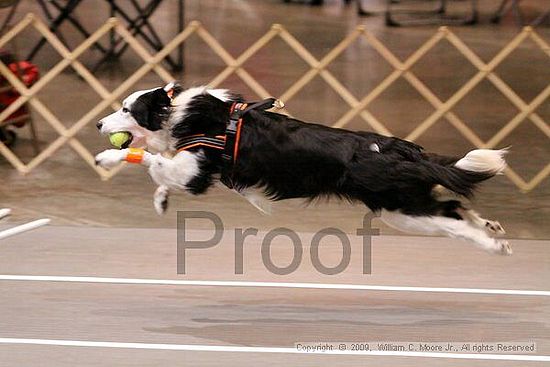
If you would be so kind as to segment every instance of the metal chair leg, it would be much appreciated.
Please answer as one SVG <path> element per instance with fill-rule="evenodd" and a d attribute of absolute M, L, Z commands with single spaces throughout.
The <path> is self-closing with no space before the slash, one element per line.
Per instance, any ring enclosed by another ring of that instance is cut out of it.
<path fill-rule="evenodd" d="M 59 27 L 67 18 L 78 5 L 82 0 L 69 0 L 68 3 L 61 13 L 53 20 L 50 24 L 49 30 L 53 32 L 53 33 L 57 33 L 57 30 Z M 31 61 L 39 50 L 46 44 L 46 40 L 43 36 L 38 43 L 34 47 L 31 51 L 26 58 L 27 60 Z"/>
<path fill-rule="evenodd" d="M 38 137 L 36 130 L 36 127 L 33 119 L 30 116 L 29 121 L 29 128 L 31 135 L 32 142 L 33 148 L 35 155 L 38 155 L 40 152 L 40 147 Z"/>
<path fill-rule="evenodd" d="M 471 8 L 470 14 L 467 18 L 461 19 L 446 17 L 447 0 L 440 0 L 439 5 L 437 8 L 431 11 L 399 11 L 399 13 L 406 14 L 411 14 L 434 15 L 432 18 L 418 19 L 413 19 L 402 22 L 398 21 L 394 18 L 394 11 L 392 11 L 392 4 L 395 3 L 391 0 L 387 0 L 386 4 L 385 21 L 387 26 L 417 25 L 438 24 L 452 24 L 469 25 L 476 24 L 478 21 L 477 0 L 470 0 Z"/>

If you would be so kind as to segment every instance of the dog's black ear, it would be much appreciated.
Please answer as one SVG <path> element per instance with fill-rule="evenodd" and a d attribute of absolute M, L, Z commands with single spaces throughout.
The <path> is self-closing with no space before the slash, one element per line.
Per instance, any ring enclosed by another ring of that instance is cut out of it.
<path fill-rule="evenodd" d="M 152 131 L 160 130 L 162 128 L 162 124 L 169 115 L 170 109 L 171 99 L 163 88 L 159 88 L 146 93 L 137 98 L 130 108 L 132 115 L 135 118 L 139 125 Z"/>

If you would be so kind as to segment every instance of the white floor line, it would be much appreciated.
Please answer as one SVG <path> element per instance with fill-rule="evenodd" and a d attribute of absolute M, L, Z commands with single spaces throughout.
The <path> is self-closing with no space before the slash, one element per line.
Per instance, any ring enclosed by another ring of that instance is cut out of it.
<path fill-rule="evenodd" d="M 313 289 L 358 290 L 403 292 L 458 293 L 483 294 L 525 296 L 531 296 L 550 297 L 550 291 L 505 289 L 456 288 L 423 287 L 403 286 L 367 285 L 357 284 L 348 284 L 277 282 L 237 281 L 193 280 L 146 279 L 132 278 L 91 277 L 81 276 L 48 276 L 26 275 L 16 275 L 0 274 L 0 281 L 20 281 L 43 282 L 61 282 L 119 284 L 161 285 L 198 286 L 244 287 L 271 288 L 290 288 Z"/>
<path fill-rule="evenodd" d="M 0 232 L 0 240 L 8 237 L 38 228 L 48 224 L 51 220 L 48 218 L 43 218 L 45 219 L 40 219 L 20 225 L 1 231 Z"/>
<path fill-rule="evenodd" d="M 209 345 L 177 344 L 142 343 L 89 341 L 71 340 L 39 339 L 0 338 L 0 344 L 15 344 L 38 345 L 79 347 L 113 348 L 134 349 L 162 350 L 183 351 L 216 352 L 241 353 L 273 353 L 296 354 L 335 355 L 364 356 L 381 356 L 404 357 L 429 358 L 462 359 L 493 360 L 546 362 L 550 361 L 550 356 L 537 355 L 498 354 L 448 353 L 426 352 L 370 351 L 344 351 L 336 350 L 328 351 L 306 352 L 300 351 L 295 348 L 271 347 L 252 347 Z"/>
<path fill-rule="evenodd" d="M 11 209 L 7 208 L 3 208 L 1 209 L 0 210 L 0 219 L 1 219 L 11 214 Z"/>

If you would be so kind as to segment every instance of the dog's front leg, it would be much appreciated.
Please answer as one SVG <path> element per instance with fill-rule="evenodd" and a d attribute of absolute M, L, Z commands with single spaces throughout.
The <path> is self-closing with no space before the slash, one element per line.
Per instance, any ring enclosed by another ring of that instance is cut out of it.
<path fill-rule="evenodd" d="M 184 191 L 188 189 L 189 182 L 195 178 L 200 172 L 199 165 L 200 155 L 196 153 L 186 152 L 180 152 L 171 159 L 166 158 L 159 154 L 148 157 L 148 171 L 154 182 L 159 185 L 154 194 L 154 205 L 155 209 L 160 216 L 167 211 L 169 191 L 174 190 Z"/>
<path fill-rule="evenodd" d="M 200 174 L 199 162 L 200 158 L 200 154 L 184 151 L 177 154 L 171 159 L 158 154 L 152 154 L 143 150 L 138 154 L 130 149 L 110 149 L 98 154 L 95 158 L 97 164 L 105 168 L 111 168 L 123 161 L 129 161 L 146 166 L 153 181 L 159 185 L 154 196 L 154 205 L 157 213 L 163 214 L 167 207 L 169 190 L 178 190 L 182 191 L 187 190 L 188 183 Z"/>
<path fill-rule="evenodd" d="M 148 171 L 154 182 L 161 186 L 167 187 L 165 189 L 184 191 L 188 189 L 187 185 L 200 173 L 199 162 L 200 158 L 200 154 L 186 151 L 182 151 L 177 154 L 171 159 L 164 157 L 159 154 L 154 155 L 152 154 L 144 158 L 144 164 L 149 167 Z"/>
<path fill-rule="evenodd" d="M 108 149 L 100 153 L 95 156 L 95 161 L 96 165 L 100 166 L 106 169 L 112 168 L 119 164 L 120 162 L 124 161 L 127 154 L 126 149 L 119 150 L 117 149 Z"/>
<path fill-rule="evenodd" d="M 165 186 L 170 189 L 181 190 L 187 189 L 187 184 L 200 173 L 199 162 L 201 154 L 184 151 L 177 154 L 172 158 L 166 158 L 159 154 L 153 154 L 140 149 L 125 148 L 127 149 L 108 149 L 96 155 L 95 160 L 96 164 L 107 169 L 115 167 L 121 162 L 126 161 L 143 165 L 149 168 L 149 173 L 157 185 Z"/>
<path fill-rule="evenodd" d="M 96 164 L 104 168 L 109 169 L 115 167 L 123 161 L 127 161 L 140 164 L 151 168 L 151 163 L 166 159 L 160 156 L 157 156 L 140 149 L 108 149 L 96 155 L 95 160 Z M 153 202 L 156 212 L 160 215 L 164 214 L 168 205 L 168 187 L 164 185 L 160 185 L 155 192 Z"/>
<path fill-rule="evenodd" d="M 143 165 L 150 168 L 152 164 L 157 163 L 162 165 L 161 161 L 169 161 L 171 159 L 165 158 L 158 154 L 153 154 L 141 149 L 126 148 L 124 149 L 108 149 L 100 153 L 95 156 L 95 164 L 107 169 L 113 168 L 124 161 Z"/>
<path fill-rule="evenodd" d="M 141 149 L 132 149 L 127 148 L 125 149 L 108 149 L 100 153 L 95 156 L 95 163 L 100 166 L 106 169 L 112 168 L 124 161 L 141 164 L 146 166 L 150 166 L 151 159 L 154 155 L 148 152 Z"/>
<path fill-rule="evenodd" d="M 168 187 L 164 185 L 159 185 L 161 186 L 158 186 L 154 194 L 154 198 L 153 203 L 154 203 L 154 207 L 158 215 L 163 215 L 166 211 L 168 207 L 168 203 L 169 189 Z"/>

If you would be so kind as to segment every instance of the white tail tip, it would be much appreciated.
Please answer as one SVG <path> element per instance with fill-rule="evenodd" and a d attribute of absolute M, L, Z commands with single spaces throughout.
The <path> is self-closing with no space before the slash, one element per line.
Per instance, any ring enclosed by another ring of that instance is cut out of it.
<path fill-rule="evenodd" d="M 495 174 L 502 174 L 507 165 L 504 159 L 505 154 L 509 151 L 506 149 L 497 150 L 487 149 L 476 149 L 468 153 L 461 159 L 455 163 L 455 167 L 465 170 L 477 172 L 491 172 Z"/>

